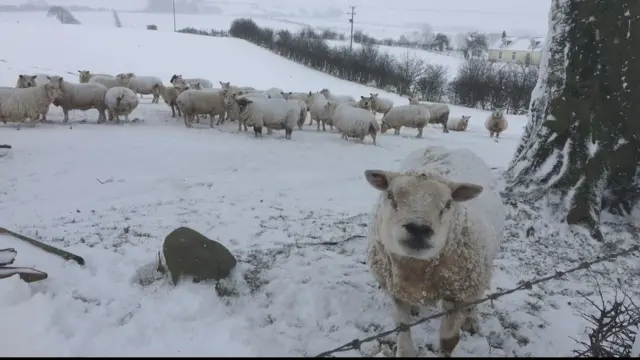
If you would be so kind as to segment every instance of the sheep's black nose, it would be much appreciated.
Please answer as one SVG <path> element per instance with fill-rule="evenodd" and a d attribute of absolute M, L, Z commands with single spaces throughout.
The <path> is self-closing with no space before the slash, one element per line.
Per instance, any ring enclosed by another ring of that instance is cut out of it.
<path fill-rule="evenodd" d="M 431 247 L 428 240 L 434 233 L 431 227 L 427 225 L 422 225 L 414 223 L 408 223 L 403 225 L 409 236 L 403 241 L 406 246 L 414 250 L 421 250 L 426 249 Z"/>

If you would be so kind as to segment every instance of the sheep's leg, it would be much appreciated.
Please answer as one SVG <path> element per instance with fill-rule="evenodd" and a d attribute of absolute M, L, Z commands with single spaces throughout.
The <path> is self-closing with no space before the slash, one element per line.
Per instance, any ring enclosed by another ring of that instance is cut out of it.
<path fill-rule="evenodd" d="M 175 118 L 176 116 L 175 107 L 174 105 L 170 105 L 172 112 L 172 117 Z"/>
<path fill-rule="evenodd" d="M 479 333 L 479 327 L 476 308 L 475 306 L 471 308 L 466 312 L 466 317 L 462 325 L 461 329 L 473 335 Z"/>
<path fill-rule="evenodd" d="M 309 111 L 309 115 L 310 121 L 309 125 L 312 125 L 313 123 L 313 119 Z"/>
<path fill-rule="evenodd" d="M 285 131 L 285 139 L 291 140 L 291 137 L 293 130 L 292 128 L 286 128 Z"/>
<path fill-rule="evenodd" d="M 181 117 L 183 113 L 182 112 L 179 106 L 176 106 L 176 110 L 178 114 L 179 117 Z"/>
<path fill-rule="evenodd" d="M 240 120 L 238 122 L 238 132 L 240 132 L 242 128 L 243 122 L 244 121 Z M 247 131 L 246 124 L 245 126 L 245 131 Z"/>
<path fill-rule="evenodd" d="M 322 121 L 322 130 L 325 131 L 326 131 L 326 122 L 324 121 Z"/>
<path fill-rule="evenodd" d="M 496 133 L 495 137 L 498 138 L 499 138 L 500 132 L 496 132 Z"/>
<path fill-rule="evenodd" d="M 272 130 L 271 128 L 267 128 L 267 134 L 270 135 L 271 135 L 273 131 Z"/>
<path fill-rule="evenodd" d="M 394 128 L 394 135 L 400 135 L 400 128 L 396 128 L 395 130 Z"/>
<path fill-rule="evenodd" d="M 317 131 L 320 131 L 320 124 L 321 126 L 320 120 L 317 120 L 316 118 L 317 126 Z"/>
<path fill-rule="evenodd" d="M 469 310 L 455 310 L 444 316 L 441 321 L 440 332 L 440 351 L 443 356 L 450 357 L 453 351 L 456 347 L 460 338 L 460 330 L 468 315 Z M 443 307 L 445 311 L 452 311 L 455 307 L 455 303 L 450 301 L 443 301 Z"/>
<path fill-rule="evenodd" d="M 183 114 L 184 123 L 187 128 L 193 127 L 191 125 L 190 117 L 193 115 L 189 115 Z"/>
<path fill-rule="evenodd" d="M 444 122 L 443 125 L 443 133 L 449 133 L 448 127 L 446 122 Z"/>
<path fill-rule="evenodd" d="M 210 113 L 212 114 L 209 114 L 210 120 L 210 128 L 213 128 L 214 126 L 213 121 L 214 123 L 214 115 L 215 117 L 214 113 Z M 217 126 L 219 123 L 219 118 L 216 124 Z"/>
<path fill-rule="evenodd" d="M 254 126 L 254 137 L 259 138 L 257 137 L 262 137 L 262 127 Z"/>
<path fill-rule="evenodd" d="M 68 109 L 64 108 L 63 107 L 63 112 L 64 116 L 63 123 L 68 123 L 69 119 L 68 115 L 69 111 Z"/>
<path fill-rule="evenodd" d="M 130 122 L 129 117 L 129 115 L 127 114 L 124 115 L 125 119 L 125 123 L 126 121 L 127 123 Z"/>
<path fill-rule="evenodd" d="M 406 331 L 402 331 L 398 333 L 396 343 L 396 357 L 416 357 L 417 353 L 411 337 L 411 330 L 407 329 Z M 407 325 L 410 323 L 411 317 L 410 310 L 411 312 L 411 305 L 398 299 L 394 298 L 394 306 L 393 319 L 396 326 Z"/>
<path fill-rule="evenodd" d="M 494 132 L 490 131 L 490 138 L 492 138 L 494 134 Z"/>
<path fill-rule="evenodd" d="M 422 138 L 423 134 L 423 128 L 418 128 L 418 133 L 416 137 L 417 138 Z"/>

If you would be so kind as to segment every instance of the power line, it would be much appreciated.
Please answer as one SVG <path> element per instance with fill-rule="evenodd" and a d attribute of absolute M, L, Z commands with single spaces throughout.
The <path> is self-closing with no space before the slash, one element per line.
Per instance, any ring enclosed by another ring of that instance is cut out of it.
<path fill-rule="evenodd" d="M 355 6 L 350 6 L 351 10 L 351 12 L 346 14 L 351 15 L 351 18 L 349 19 L 350 25 L 350 51 L 352 51 L 353 37 L 354 18 L 355 14 Z"/>

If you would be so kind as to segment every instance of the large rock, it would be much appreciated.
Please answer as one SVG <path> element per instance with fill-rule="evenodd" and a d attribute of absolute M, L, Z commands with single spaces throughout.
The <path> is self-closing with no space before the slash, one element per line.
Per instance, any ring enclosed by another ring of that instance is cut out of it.
<path fill-rule="evenodd" d="M 181 276 L 185 275 L 193 277 L 194 281 L 219 280 L 227 277 L 235 266 L 237 262 L 235 258 L 228 249 L 219 243 L 208 238 L 194 230 L 186 227 L 181 227 L 171 232 L 165 239 L 162 250 L 164 261 L 164 268 L 168 271 L 173 284 L 177 285 Z"/>

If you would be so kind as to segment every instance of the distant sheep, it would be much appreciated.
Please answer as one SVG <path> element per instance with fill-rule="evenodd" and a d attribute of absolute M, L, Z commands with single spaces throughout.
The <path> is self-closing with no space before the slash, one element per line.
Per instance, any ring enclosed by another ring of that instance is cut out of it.
<path fill-rule="evenodd" d="M 352 96 L 346 95 L 340 95 L 332 94 L 330 90 L 326 88 L 325 88 L 318 92 L 325 96 L 327 100 L 338 102 L 342 102 L 354 105 L 356 101 Z"/>
<path fill-rule="evenodd" d="M 45 74 L 38 74 L 32 75 L 20 74 L 17 81 L 16 88 L 25 88 L 34 87 L 48 83 L 50 83 L 51 79 L 49 75 Z M 43 108 L 43 112 L 39 115 L 42 117 L 42 121 L 47 121 L 46 116 L 50 108 L 48 105 L 46 108 Z"/>
<path fill-rule="evenodd" d="M 89 83 L 96 83 L 104 85 L 107 89 L 118 86 L 128 87 L 130 81 L 128 77 L 120 77 L 108 76 L 96 75 L 90 78 Z"/>
<path fill-rule="evenodd" d="M 295 99 L 299 100 L 306 101 L 308 94 L 304 92 L 283 92 L 281 93 L 284 99 Z"/>
<path fill-rule="evenodd" d="M 205 114 L 210 116 L 210 127 L 213 127 L 213 119 L 217 114 L 218 118 L 217 124 L 222 123 L 227 113 L 222 90 L 216 89 L 204 89 L 202 90 L 186 90 L 179 94 L 176 101 L 182 113 L 186 127 L 192 127 L 192 123 L 195 115 Z"/>
<path fill-rule="evenodd" d="M 417 105 L 421 104 L 419 100 L 418 99 L 413 97 L 409 97 L 408 100 L 409 100 L 409 104 L 412 105 Z"/>
<path fill-rule="evenodd" d="M 381 113 L 385 115 L 392 109 L 394 105 L 393 101 L 387 98 L 383 98 L 379 97 L 379 94 L 375 93 L 370 93 L 371 109 L 374 113 Z"/>
<path fill-rule="evenodd" d="M 468 127 L 469 121 L 471 117 L 472 116 L 465 116 L 463 115 L 459 117 L 450 117 L 447 123 L 447 127 L 449 130 L 456 131 L 466 131 Z"/>
<path fill-rule="evenodd" d="M 90 71 L 86 70 L 78 70 L 79 76 L 79 82 L 82 83 L 88 83 L 90 79 L 94 76 L 114 77 L 113 75 L 107 74 L 91 73 Z"/>
<path fill-rule="evenodd" d="M 475 308 L 464 310 L 454 310 L 457 306 L 480 299 L 491 284 L 493 263 L 502 242 L 505 212 L 496 181 L 489 166 L 479 156 L 467 149 L 448 150 L 442 147 L 429 147 L 410 153 L 401 165 L 400 171 L 365 170 L 365 178 L 380 194 L 368 226 L 368 265 L 374 278 L 391 298 L 395 307 L 393 317 L 396 327 L 411 323 L 411 313 L 422 307 L 435 305 L 441 300 L 445 310 L 454 312 L 442 318 L 440 329 L 440 351 L 448 358 L 459 343 L 460 329 L 474 333 L 479 330 Z M 396 357 L 413 357 L 417 355 L 411 336 L 411 329 L 397 334 Z"/>
<path fill-rule="evenodd" d="M 199 78 L 183 79 L 182 75 L 175 75 L 175 74 L 170 78 L 170 83 L 175 86 L 178 84 L 182 83 L 183 84 L 187 84 L 191 86 L 196 86 L 194 85 L 198 84 L 204 89 L 213 89 L 213 84 L 208 79 Z"/>
<path fill-rule="evenodd" d="M 255 137 L 262 137 L 262 127 L 274 130 L 285 130 L 285 139 L 291 140 L 293 129 L 298 122 L 300 117 L 300 106 L 295 102 L 284 99 L 252 99 L 241 97 L 237 99 L 238 109 L 241 120 L 248 126 L 253 126 Z"/>
<path fill-rule="evenodd" d="M 270 97 L 268 98 L 277 99 L 284 99 L 283 92 L 281 89 L 277 88 L 270 88 L 270 89 L 263 91 Z"/>
<path fill-rule="evenodd" d="M 508 128 L 508 122 L 504 114 L 503 110 L 498 109 L 493 111 L 487 118 L 485 121 L 485 128 L 489 131 L 490 137 L 496 136 L 496 138 L 499 138 L 500 133 L 504 131 Z"/>
<path fill-rule="evenodd" d="M 137 94 L 143 95 L 147 95 L 152 94 L 153 96 L 152 103 L 158 103 L 160 95 L 160 88 L 163 84 L 162 80 L 158 77 L 152 76 L 135 76 L 135 74 L 130 73 L 128 74 L 119 74 L 115 77 L 122 79 L 128 79 L 129 83 L 127 87 L 132 90 Z"/>
<path fill-rule="evenodd" d="M 362 142 L 367 134 L 373 138 L 373 144 L 375 147 L 377 134 L 381 129 L 374 115 L 369 111 L 364 109 L 353 107 L 348 104 L 340 102 L 329 101 L 325 106 L 324 114 L 342 134 L 342 139 L 357 138 Z"/>
<path fill-rule="evenodd" d="M 159 89 L 159 92 L 165 103 L 171 108 L 172 112 L 172 117 L 176 118 L 176 109 L 179 116 L 182 116 L 181 112 L 177 104 L 177 98 L 179 94 L 183 91 L 187 90 L 188 88 L 187 86 L 183 87 L 167 86 L 162 85 Z"/>
<path fill-rule="evenodd" d="M 44 109 L 49 107 L 53 100 L 59 97 L 61 93 L 57 87 L 50 83 L 48 83 L 34 87 L 16 89 L 11 96 L 2 99 L 0 103 L 0 119 L 4 122 L 21 122 L 28 118 L 29 122 L 34 121 L 43 113 Z"/>
<path fill-rule="evenodd" d="M 225 82 L 219 81 L 220 84 L 222 89 L 234 91 L 241 91 L 256 90 L 255 88 L 251 87 L 243 87 L 233 86 L 229 83 L 231 82 Z"/>
<path fill-rule="evenodd" d="M 404 105 L 400 106 L 394 107 L 382 118 L 381 131 L 383 133 L 390 129 L 395 129 L 394 135 L 400 135 L 400 130 L 403 126 L 418 129 L 417 138 L 422 138 L 424 128 L 429 122 L 431 118 L 431 114 L 428 108 L 422 105 Z"/>
<path fill-rule="evenodd" d="M 429 109 L 431 116 L 429 123 L 432 124 L 439 124 L 443 126 L 443 133 L 449 133 L 447 125 L 450 113 L 450 109 L 447 104 L 439 103 L 431 103 L 423 105 Z"/>
<path fill-rule="evenodd" d="M 67 123 L 69 119 L 68 114 L 69 110 L 88 110 L 94 108 L 99 112 L 98 123 L 102 121 L 106 121 L 106 113 L 105 96 L 107 91 L 107 87 L 98 83 L 72 83 L 65 81 L 63 77 L 57 76 L 51 76 L 51 83 L 56 85 L 62 91 L 62 96 L 53 100 L 53 105 L 62 107 L 64 118 L 63 122 Z"/>
<path fill-rule="evenodd" d="M 325 107 L 328 102 L 327 98 L 323 94 L 319 93 L 313 93 L 310 91 L 307 96 L 306 102 L 310 115 L 310 121 L 309 125 L 312 125 L 314 119 L 317 123 L 317 131 L 320 131 L 320 126 L 322 123 L 322 130 L 326 131 L 327 118 L 325 118 L 324 111 Z"/>
<path fill-rule="evenodd" d="M 372 111 L 371 103 L 371 99 L 368 97 L 361 96 L 361 98 L 355 105 L 356 107 L 371 111 Z"/>
<path fill-rule="evenodd" d="M 108 114 L 109 121 L 113 121 L 115 117 L 116 123 L 120 122 L 119 116 L 124 115 L 126 122 L 129 122 L 129 115 L 139 104 L 136 94 L 133 90 L 125 87 L 113 87 L 108 89 L 105 96 L 105 103 Z"/>

